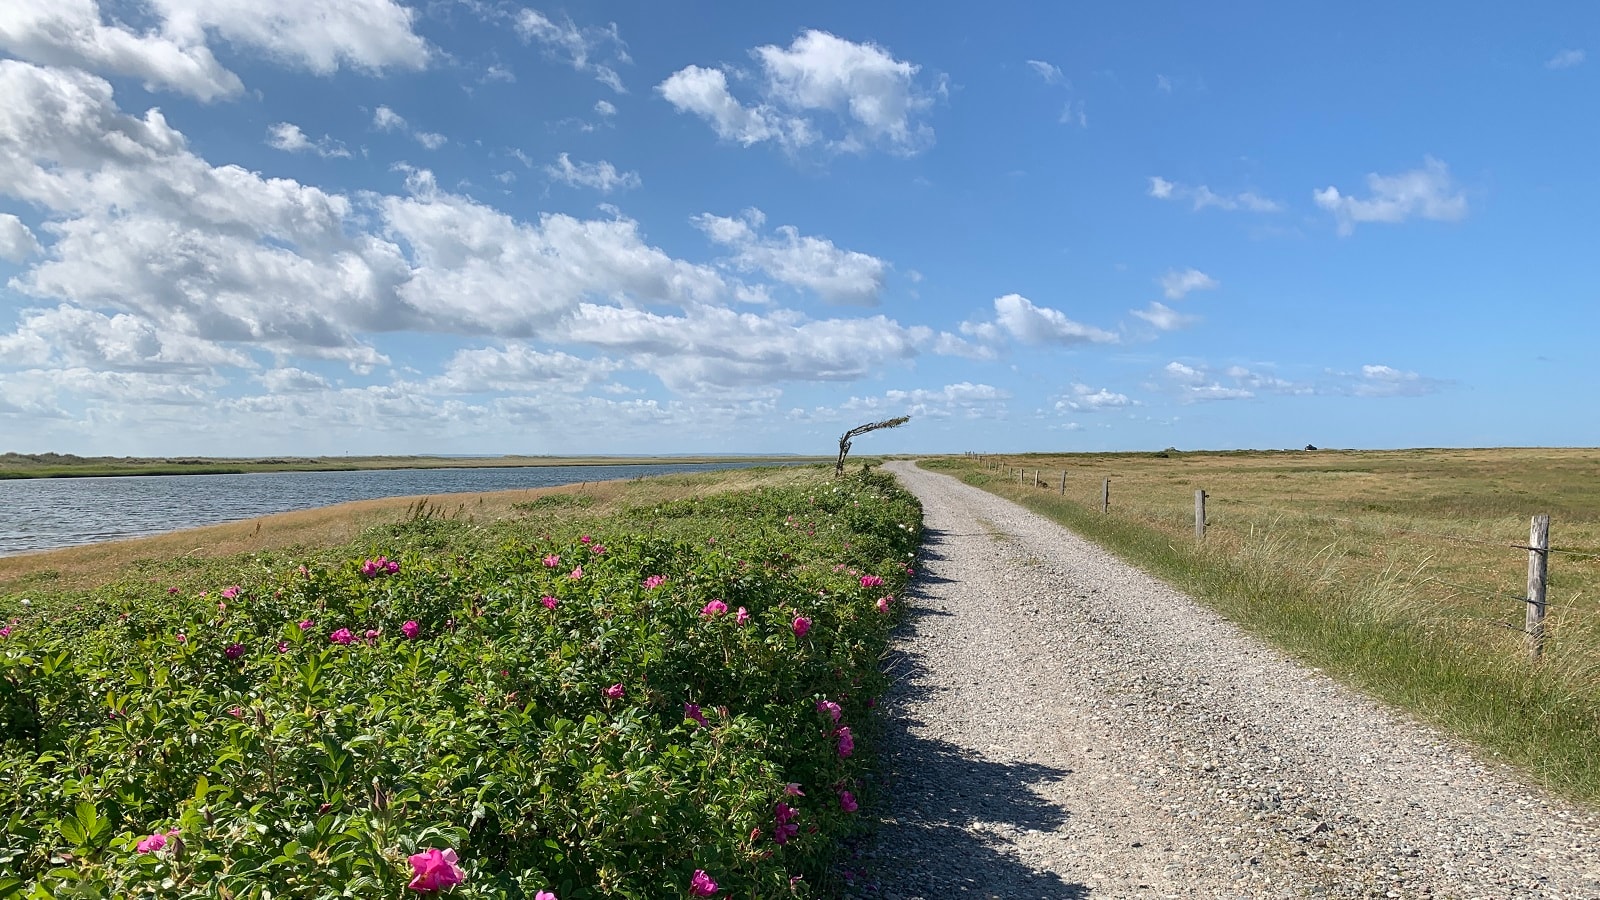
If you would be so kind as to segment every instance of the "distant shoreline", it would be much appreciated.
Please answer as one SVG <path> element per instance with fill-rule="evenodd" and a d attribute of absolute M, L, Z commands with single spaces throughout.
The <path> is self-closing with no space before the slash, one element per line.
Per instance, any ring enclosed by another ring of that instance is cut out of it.
<path fill-rule="evenodd" d="M 161 457 L 155 458 L 83 457 L 67 454 L 28 454 L 0 453 L 0 480 L 97 477 L 382 470 L 389 469 L 518 468 L 522 467 L 716 464 L 730 462 L 827 462 L 833 457 L 789 454 L 753 455 L 710 455 L 555 457 L 541 456 L 460 457 L 418 456 L 260 457 L 244 458 L 214 457 Z"/>

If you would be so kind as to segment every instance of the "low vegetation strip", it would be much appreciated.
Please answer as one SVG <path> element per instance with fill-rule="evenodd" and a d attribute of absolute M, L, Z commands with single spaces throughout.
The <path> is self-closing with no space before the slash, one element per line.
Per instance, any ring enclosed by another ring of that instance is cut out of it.
<path fill-rule="evenodd" d="M 134 577 L 85 592 L 0 597 L 0 819 L 0 898 L 93 897 L 318 898 L 446 893 L 455 897 L 781 897 L 830 895 L 832 856 L 875 791 L 869 774 L 878 734 L 873 706 L 886 685 L 879 664 L 920 537 L 920 506 L 889 477 L 865 473 L 845 479 L 796 475 L 792 485 L 675 500 L 595 518 L 581 503 L 529 503 L 521 516 L 493 525 L 419 515 L 332 552 L 267 553 L 207 563 L 208 588 L 160 588 Z"/>
<path fill-rule="evenodd" d="M 1164 579 L 1297 657 L 1488 750 L 1569 799 L 1600 807 L 1600 622 L 1593 589 L 1600 586 L 1600 568 L 1594 561 L 1553 559 L 1546 653 L 1541 663 L 1530 665 L 1522 648 L 1522 604 L 1516 600 L 1526 554 L 1511 546 L 1527 539 L 1526 513 L 1551 511 L 1556 516 L 1558 541 L 1591 546 L 1600 528 L 1600 495 L 1579 475 L 1600 466 L 1600 452 L 1507 450 L 1380 453 L 1081 455 L 1001 457 L 998 471 L 966 458 L 923 462 L 1047 516 Z M 1196 488 L 1213 493 L 1205 542 L 1195 543 L 1191 503 Z M 1045 471 L 1046 487 L 1015 475 L 1019 468 Z M 1103 479 L 1112 478 L 1111 512 L 1100 512 Z M 1400 528 L 1463 539 L 1450 541 L 1396 533 Z M 1060 491 L 1061 472 L 1068 472 L 1068 490 Z"/>
<path fill-rule="evenodd" d="M 129 475 L 171 475 L 232 474 L 297 471 L 346 471 L 407 469 L 590 466 L 748 462 L 797 462 L 815 458 L 783 456 L 549 457 L 513 455 L 472 457 L 382 456 L 286 457 L 231 458 L 227 457 L 85 457 L 58 453 L 24 454 L 9 452 L 0 454 L 0 479 L 94 477 Z"/>

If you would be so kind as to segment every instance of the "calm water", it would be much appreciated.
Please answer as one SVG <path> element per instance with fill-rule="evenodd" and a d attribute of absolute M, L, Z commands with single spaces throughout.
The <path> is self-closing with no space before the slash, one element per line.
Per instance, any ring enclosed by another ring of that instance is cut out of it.
<path fill-rule="evenodd" d="M 770 463 L 721 463 L 385 470 L 379 471 L 312 472 L 0 480 L 0 555 L 139 536 L 357 500 L 399 496 L 523 489 L 674 473 L 748 467 Z"/>

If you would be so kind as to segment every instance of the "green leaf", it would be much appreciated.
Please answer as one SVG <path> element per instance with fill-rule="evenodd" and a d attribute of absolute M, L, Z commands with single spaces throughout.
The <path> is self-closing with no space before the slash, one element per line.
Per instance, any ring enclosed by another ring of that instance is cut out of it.
<path fill-rule="evenodd" d="M 76 849 L 85 846 L 86 836 L 82 827 L 76 819 L 63 819 L 56 822 L 56 827 L 65 839 Z"/>

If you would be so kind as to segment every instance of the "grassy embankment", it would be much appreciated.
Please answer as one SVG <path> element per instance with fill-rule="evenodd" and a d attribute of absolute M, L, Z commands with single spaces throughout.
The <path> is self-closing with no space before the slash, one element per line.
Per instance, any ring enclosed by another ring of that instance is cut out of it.
<path fill-rule="evenodd" d="M 0 479 L 195 474 L 233 474 L 296 471 L 339 471 L 408 469 L 601 465 L 688 464 L 726 462 L 778 462 L 819 461 L 824 457 L 771 456 L 571 457 L 528 456 L 456 457 L 404 456 L 264 457 L 252 458 L 202 457 L 139 458 L 135 457 L 81 457 L 70 454 L 32 454 L 0 453 Z"/>
<path fill-rule="evenodd" d="M 1530 515 L 1552 515 L 1552 546 L 1600 555 L 1600 450 L 1507 449 L 1126 454 L 1031 454 L 997 457 L 999 471 L 962 457 L 923 462 L 987 490 L 1022 502 L 1190 593 L 1296 657 L 1494 753 L 1559 794 L 1590 806 L 1600 806 L 1600 557 L 1550 553 L 1547 634 L 1543 662 L 1530 666 L 1524 651 L 1526 552 Z M 1193 502 L 1196 489 L 1208 491 L 1208 533 L 1203 547 L 1194 543 Z M 1112 479 L 1110 515 L 1099 512 L 1104 478 Z M 1034 488 L 1032 472 L 1038 468 L 1047 484 Z M 1066 496 L 1059 494 L 1063 470 L 1067 473 Z M 1026 485 L 1012 472 L 1027 468 Z"/>
<path fill-rule="evenodd" d="M 895 606 L 883 600 L 903 587 L 921 530 L 915 500 L 880 475 L 836 481 L 822 469 L 782 466 L 423 502 L 374 501 L 183 533 L 16 558 L 0 585 L 0 748 L 0 898 L 91 897 L 400 897 L 415 871 L 409 857 L 428 848 L 457 852 L 466 876 L 452 897 L 683 897 L 699 876 L 737 897 L 827 896 L 834 888 L 833 849 L 858 827 L 853 805 L 873 798 L 874 700 L 886 686 L 879 668 Z"/>

